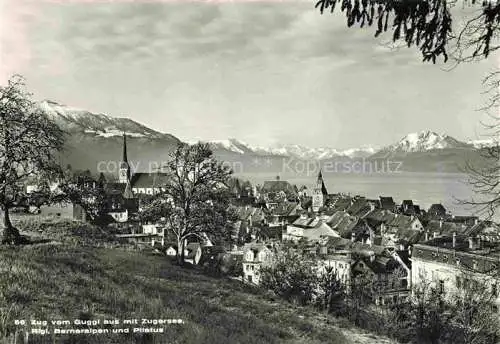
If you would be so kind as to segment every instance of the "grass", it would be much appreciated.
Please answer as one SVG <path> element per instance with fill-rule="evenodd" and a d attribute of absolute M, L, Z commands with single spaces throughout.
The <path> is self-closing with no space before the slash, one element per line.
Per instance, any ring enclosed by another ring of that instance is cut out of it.
<path fill-rule="evenodd" d="M 14 319 L 64 320 L 83 319 L 125 319 L 129 318 L 184 319 L 185 325 L 164 325 L 166 333 L 140 336 L 115 334 L 57 337 L 57 343 L 271 343 L 350 343 L 337 328 L 317 326 L 314 319 L 307 317 L 299 318 L 294 308 L 290 305 L 268 297 L 258 290 L 249 290 L 236 281 L 211 278 L 196 270 L 177 267 L 164 258 L 144 253 L 102 248 L 72 247 L 61 245 L 41 245 L 18 248 L 0 247 L 1 296 L 0 301 L 2 312 L 8 319 L 2 331 L 15 330 Z M 52 343 L 52 338 L 32 335 L 29 343 Z"/>
<path fill-rule="evenodd" d="M 324 343 L 335 344 L 388 342 L 376 340 L 348 329 L 341 329 L 335 320 L 308 308 L 296 307 L 258 289 L 247 286 L 238 281 L 207 276 L 197 269 L 175 266 L 167 258 L 143 251 L 122 250 L 115 244 L 95 248 L 92 243 L 107 237 L 94 228 L 56 221 L 47 226 L 28 221 L 19 224 L 23 231 L 41 233 L 41 237 L 52 239 L 53 243 L 12 247 L 0 247 L 0 343 L 12 344 L 13 333 L 17 330 L 22 333 L 23 327 L 13 325 L 15 319 L 61 320 L 88 319 L 182 319 L 186 323 L 181 325 L 147 326 L 164 328 L 165 334 L 120 334 L 56 336 L 29 335 L 29 343 L 69 343 L 73 344 L 116 343 L 153 343 L 164 344 L 187 343 L 259 343 Z"/>

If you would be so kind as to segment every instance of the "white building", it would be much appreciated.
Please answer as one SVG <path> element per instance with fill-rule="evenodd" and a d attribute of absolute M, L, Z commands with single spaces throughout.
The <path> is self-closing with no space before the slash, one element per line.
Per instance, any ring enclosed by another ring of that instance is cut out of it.
<path fill-rule="evenodd" d="M 491 292 L 492 296 L 496 297 L 496 305 L 500 310 L 500 277 L 498 273 L 500 270 L 500 254 L 487 254 L 488 251 L 481 248 L 480 244 L 473 239 L 469 239 L 469 245 L 465 247 L 457 245 L 456 239 L 448 247 L 417 244 L 413 247 L 412 256 L 412 283 L 414 288 L 423 283 L 431 283 L 445 294 L 445 297 L 451 299 L 462 289 L 469 283 L 484 282 L 487 292 Z"/>
<path fill-rule="evenodd" d="M 272 251 L 265 245 L 260 243 L 253 243 L 243 246 L 243 272 L 244 280 L 251 283 L 259 285 L 261 277 L 260 272 L 261 267 L 270 265 L 272 261 L 273 255 Z"/>

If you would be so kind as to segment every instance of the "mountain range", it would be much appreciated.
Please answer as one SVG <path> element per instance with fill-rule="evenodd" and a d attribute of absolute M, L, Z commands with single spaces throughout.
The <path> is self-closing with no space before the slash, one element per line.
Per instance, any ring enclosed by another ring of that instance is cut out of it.
<path fill-rule="evenodd" d="M 236 173 L 281 172 L 292 165 L 299 166 L 312 163 L 322 165 L 341 163 L 345 165 L 359 161 L 387 161 L 400 162 L 401 170 L 416 172 L 460 172 L 466 163 L 481 164 L 485 162 L 480 152 L 487 147 L 497 143 L 493 140 L 461 141 L 445 134 L 437 134 L 431 130 L 408 134 L 394 144 L 379 148 L 371 146 L 341 150 L 328 147 L 314 148 L 290 144 L 282 144 L 269 147 L 257 147 L 233 138 L 229 139 L 209 142 L 217 158 L 230 164 Z M 133 169 L 138 172 L 150 171 L 162 165 L 180 140 L 173 135 L 159 132 L 128 118 L 118 118 L 71 107 L 46 100 L 39 103 L 40 109 L 64 130 L 68 133 L 66 147 L 60 156 L 62 164 L 69 164 L 76 169 L 88 169 L 94 172 L 103 172 L 116 175 L 118 162 L 122 159 L 122 136 L 125 132 L 127 136 L 128 157 Z"/>

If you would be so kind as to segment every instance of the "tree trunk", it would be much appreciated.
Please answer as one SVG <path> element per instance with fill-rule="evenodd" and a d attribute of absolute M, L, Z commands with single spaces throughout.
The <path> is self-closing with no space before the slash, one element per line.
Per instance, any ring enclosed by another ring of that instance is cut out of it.
<path fill-rule="evenodd" d="M 12 224 L 10 218 L 9 212 L 9 208 L 5 205 L 4 210 L 2 226 L 1 225 L 0 230 L 2 233 L 2 244 L 19 244 L 20 242 L 21 237 L 19 232 Z"/>
<path fill-rule="evenodd" d="M 177 259 L 178 263 L 180 266 L 184 265 L 184 261 L 185 257 L 184 252 L 185 251 L 184 244 L 184 240 L 180 239 L 178 239 L 178 246 Z"/>

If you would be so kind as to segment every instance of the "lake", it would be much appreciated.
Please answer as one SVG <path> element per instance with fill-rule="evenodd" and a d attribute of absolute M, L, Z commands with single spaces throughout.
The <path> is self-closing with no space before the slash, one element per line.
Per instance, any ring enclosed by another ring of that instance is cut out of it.
<path fill-rule="evenodd" d="M 361 195 L 370 198 L 377 198 L 381 196 L 391 196 L 398 203 L 405 199 L 411 199 L 422 208 L 427 210 L 432 203 L 442 203 L 448 211 L 455 215 L 465 215 L 476 214 L 478 210 L 469 205 L 460 204 L 459 200 L 468 200 L 479 197 L 474 193 L 471 186 L 467 184 L 467 175 L 451 173 L 423 173 L 401 172 L 388 174 L 332 173 L 323 173 L 324 181 L 329 193 L 349 193 L 353 195 Z M 304 185 L 310 189 L 315 187 L 316 175 L 280 174 L 280 178 L 298 186 Z M 235 175 L 243 179 L 247 179 L 253 184 L 261 184 L 267 180 L 276 180 L 276 174 L 266 173 L 241 174 Z"/>

